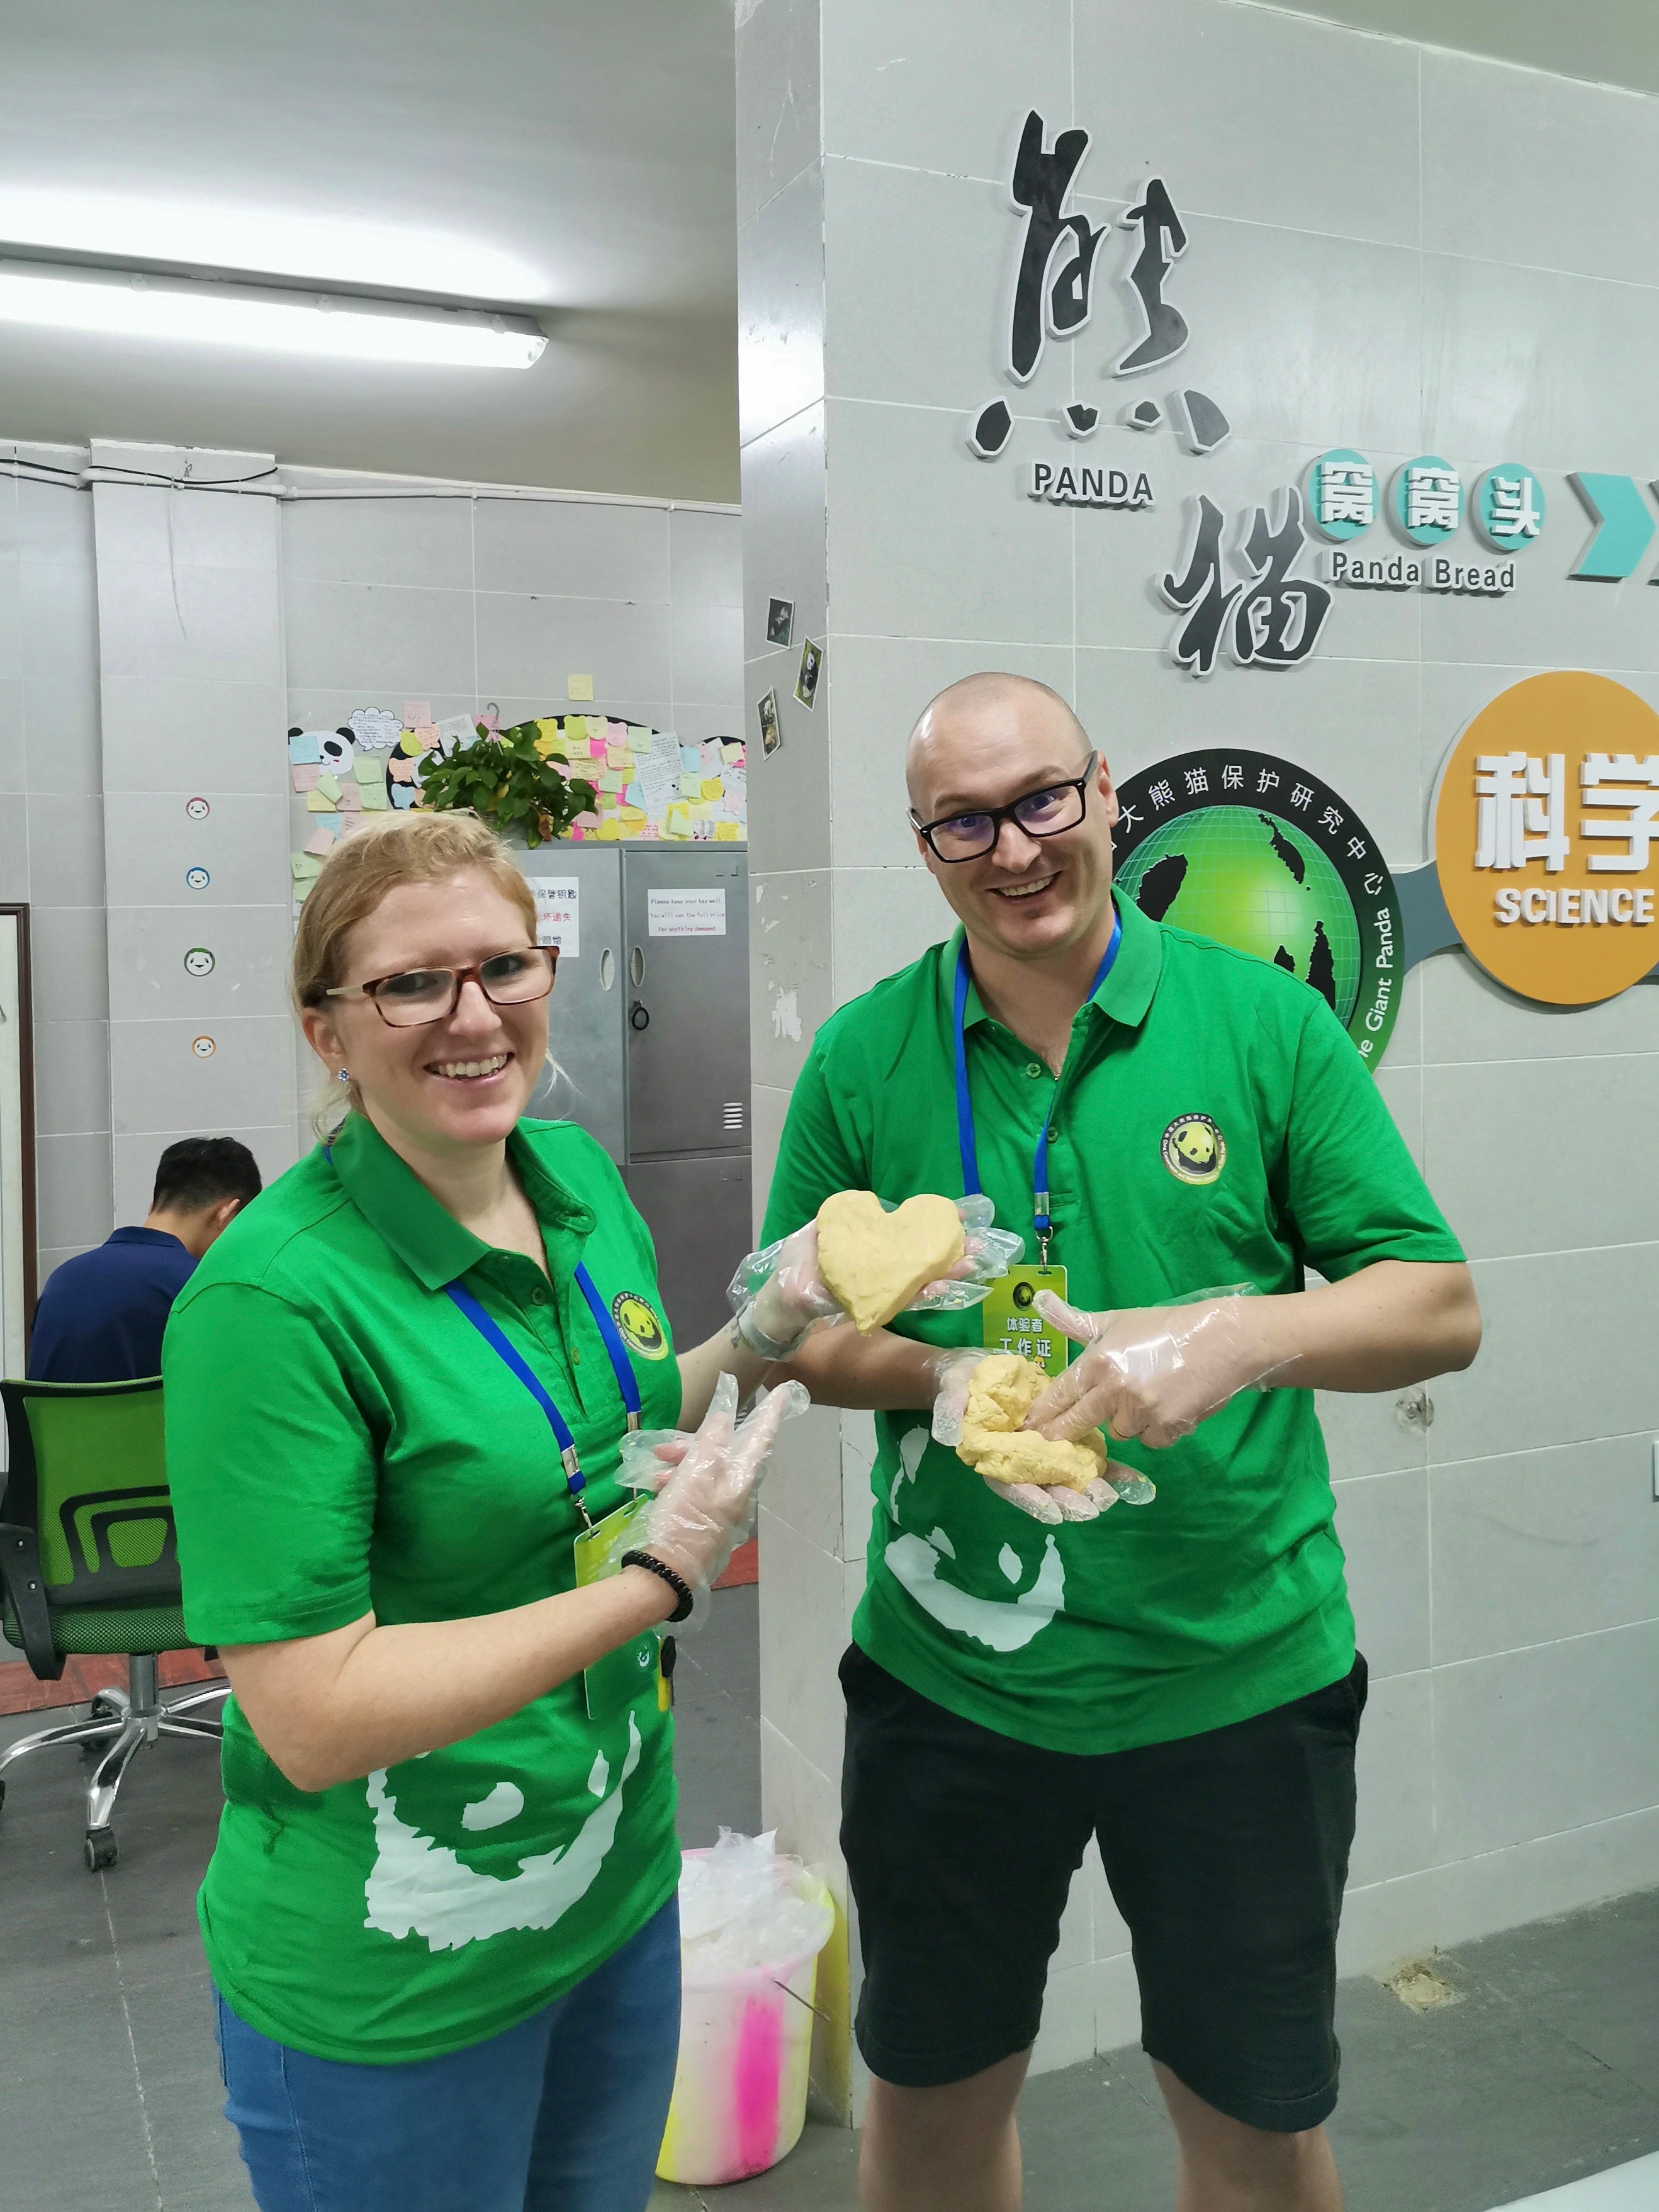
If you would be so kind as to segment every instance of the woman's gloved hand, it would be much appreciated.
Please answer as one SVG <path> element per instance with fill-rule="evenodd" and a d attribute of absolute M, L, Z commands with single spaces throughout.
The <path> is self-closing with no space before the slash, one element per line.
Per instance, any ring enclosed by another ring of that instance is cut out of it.
<path fill-rule="evenodd" d="M 791 1356 L 817 1325 L 844 1321 L 846 1315 L 823 1279 L 817 1263 L 817 1227 L 813 1221 L 787 1237 L 744 1258 L 727 1291 L 741 1340 L 763 1358 L 776 1361 Z M 1016 1233 L 994 1229 L 993 1201 L 981 1194 L 956 1202 L 964 1231 L 964 1251 L 947 1278 L 925 1285 L 909 1310 L 958 1310 L 983 1301 L 991 1283 L 1024 1254 L 1024 1240 Z"/>
<path fill-rule="evenodd" d="M 629 1547 L 647 1552 L 672 1569 L 696 1594 L 693 1613 L 678 1632 L 696 1626 L 708 1612 L 708 1590 L 752 1529 L 759 1484 L 781 1423 L 806 1411 L 811 1401 L 803 1385 L 792 1380 L 772 1392 L 761 1391 L 746 1419 L 738 1423 L 736 1377 L 723 1372 L 717 1382 L 708 1413 L 695 1436 L 676 1431 L 640 1432 L 625 1439 L 619 1479 L 628 1486 L 655 1492 L 655 1498 Z"/>
<path fill-rule="evenodd" d="M 1185 1436 L 1243 1389 L 1263 1382 L 1279 1363 L 1267 1349 L 1261 1326 L 1250 1308 L 1254 1285 L 1238 1285 L 1168 1306 L 1092 1314 L 1071 1307 L 1050 1292 L 1039 1292 L 1035 1304 L 1046 1320 L 1085 1350 L 1035 1401 L 1024 1424 L 1054 1438 L 1070 1440 L 1097 1426 L 1119 1440 L 1133 1437 L 1158 1449 Z"/>

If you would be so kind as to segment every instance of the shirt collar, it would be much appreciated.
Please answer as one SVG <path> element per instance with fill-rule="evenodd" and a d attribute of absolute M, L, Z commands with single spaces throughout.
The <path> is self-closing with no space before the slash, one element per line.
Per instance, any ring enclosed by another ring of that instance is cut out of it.
<path fill-rule="evenodd" d="M 158 1231 L 143 1225 L 132 1225 L 116 1229 L 106 1241 L 112 1243 L 140 1243 L 174 1248 L 190 1257 L 183 1241 L 171 1232 Z"/>
<path fill-rule="evenodd" d="M 462 1225 L 437 1200 L 364 1115 L 353 1112 L 334 1137 L 330 1150 L 331 1162 L 348 1196 L 393 1251 L 428 1289 L 439 1289 L 492 1255 L 494 1249 Z M 507 1139 L 507 1153 L 544 1233 L 567 1233 L 580 1243 L 595 1226 L 595 1214 L 544 1168 L 522 1129 L 515 1129 Z"/>
<path fill-rule="evenodd" d="M 1143 915 L 1132 898 L 1114 896 L 1121 924 L 1121 940 L 1113 966 L 1089 1002 L 1112 1020 L 1129 1028 L 1139 1025 L 1149 1010 L 1161 975 L 1163 942 L 1161 927 Z M 948 1007 L 965 932 L 960 924 L 947 945 L 941 975 Z M 991 1017 L 981 999 L 971 973 L 963 1022 L 964 1030 Z"/>

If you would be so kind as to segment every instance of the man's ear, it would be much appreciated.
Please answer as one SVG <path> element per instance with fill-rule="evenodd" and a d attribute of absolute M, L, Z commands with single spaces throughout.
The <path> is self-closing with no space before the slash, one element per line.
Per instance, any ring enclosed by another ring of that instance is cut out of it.
<path fill-rule="evenodd" d="M 1121 816 L 1121 805 L 1104 757 L 1098 760 L 1097 787 L 1105 803 L 1109 824 L 1115 828 Z"/>

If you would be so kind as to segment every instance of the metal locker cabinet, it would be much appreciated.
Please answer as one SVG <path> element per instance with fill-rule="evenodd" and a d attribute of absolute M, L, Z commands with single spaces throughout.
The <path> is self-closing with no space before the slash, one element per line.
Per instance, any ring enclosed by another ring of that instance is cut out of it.
<path fill-rule="evenodd" d="M 628 1142 L 629 1160 L 747 1150 L 750 1077 L 746 851 L 715 845 L 682 847 L 629 843 L 622 846 L 628 1005 Z"/>
<path fill-rule="evenodd" d="M 625 977 L 622 924 L 622 884 L 619 848 L 614 844 L 558 842 L 511 855 L 532 885 L 575 886 L 574 951 L 567 933 L 549 1006 L 549 1042 L 562 1073 L 544 1079 L 526 1109 L 531 1117 L 573 1120 L 597 1139 L 620 1168 L 626 1158 Z"/>
<path fill-rule="evenodd" d="M 750 1241 L 750 1079 L 746 850 L 715 846 L 629 845 L 623 847 L 623 909 L 628 964 L 629 1187 L 654 1237 L 663 1302 L 678 1343 L 688 1346 L 710 1335 L 729 1316 L 725 1288 Z"/>

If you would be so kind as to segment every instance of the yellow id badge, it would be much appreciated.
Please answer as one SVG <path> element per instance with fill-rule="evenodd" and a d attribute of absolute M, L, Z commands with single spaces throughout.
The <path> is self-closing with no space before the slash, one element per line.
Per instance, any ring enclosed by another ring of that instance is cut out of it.
<path fill-rule="evenodd" d="M 988 1352 L 1014 1352 L 1042 1366 L 1050 1376 L 1059 1376 L 1066 1366 L 1072 1348 L 1069 1340 L 1045 1321 L 1034 1307 L 1037 1292 L 1048 1290 L 1063 1301 L 1066 1297 L 1066 1270 L 1061 1266 L 1028 1265 L 1013 1267 L 993 1281 L 988 1297 L 981 1304 L 982 1343 Z"/>
<path fill-rule="evenodd" d="M 656 1692 L 659 1664 L 659 1637 L 649 1629 L 623 1645 L 608 1653 L 583 1672 L 587 1717 L 595 1723 L 605 1723 L 622 1712 L 647 1691 Z M 643 1493 L 575 1538 L 574 1548 L 576 1587 L 586 1588 L 615 1571 L 611 1562 L 629 1547 L 630 1537 L 653 1498 Z"/>

